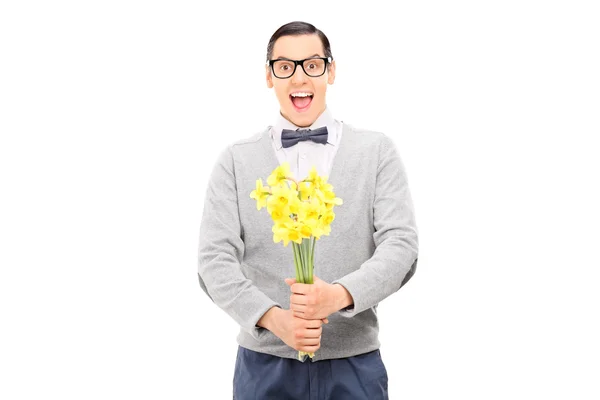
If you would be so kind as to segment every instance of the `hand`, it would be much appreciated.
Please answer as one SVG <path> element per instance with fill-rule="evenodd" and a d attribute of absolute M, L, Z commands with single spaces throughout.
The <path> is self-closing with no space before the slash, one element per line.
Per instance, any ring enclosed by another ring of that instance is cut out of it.
<path fill-rule="evenodd" d="M 328 321 L 319 319 L 309 320 L 295 317 L 292 310 L 288 310 L 278 309 L 274 322 L 273 333 L 281 339 L 284 343 L 298 351 L 313 353 L 320 348 L 320 343 L 322 331 L 322 327 L 323 322 L 328 323 Z"/>
<path fill-rule="evenodd" d="M 320 279 L 316 276 L 313 276 L 313 284 L 308 284 L 296 283 L 296 279 L 286 278 L 285 281 L 290 287 L 292 294 L 290 297 L 290 309 L 294 311 L 294 315 L 299 318 L 310 320 L 324 318 L 344 307 L 339 307 L 341 297 L 340 292 L 341 286 L 336 284 L 332 285 Z"/>

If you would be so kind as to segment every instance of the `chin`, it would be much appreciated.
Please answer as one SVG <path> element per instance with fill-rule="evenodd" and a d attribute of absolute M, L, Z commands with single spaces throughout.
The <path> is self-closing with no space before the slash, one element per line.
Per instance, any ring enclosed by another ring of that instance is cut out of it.
<path fill-rule="evenodd" d="M 314 108 L 305 112 L 298 112 L 294 109 L 290 110 L 288 115 L 292 118 L 295 124 L 299 126 L 308 126 L 312 124 L 318 117 L 321 113 L 316 111 L 318 109 Z"/>
<path fill-rule="evenodd" d="M 293 118 L 293 120 L 294 124 L 300 127 L 307 127 L 311 125 L 315 120 L 317 118 L 305 114 L 299 115 L 296 114 Z"/>

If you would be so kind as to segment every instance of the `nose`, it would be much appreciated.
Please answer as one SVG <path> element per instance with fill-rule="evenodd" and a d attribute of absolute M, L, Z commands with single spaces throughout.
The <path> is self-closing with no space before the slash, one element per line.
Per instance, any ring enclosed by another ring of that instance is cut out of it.
<path fill-rule="evenodd" d="M 304 71 L 301 65 L 297 65 L 296 69 L 294 73 L 291 78 L 293 84 L 301 84 L 305 82 L 308 77 L 307 76 L 304 72 Z"/>

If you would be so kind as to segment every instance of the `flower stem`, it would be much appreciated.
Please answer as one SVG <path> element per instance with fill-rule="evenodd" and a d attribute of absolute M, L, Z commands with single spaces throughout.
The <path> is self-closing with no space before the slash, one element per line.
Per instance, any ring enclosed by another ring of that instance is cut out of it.
<path fill-rule="evenodd" d="M 316 240 L 314 236 L 311 236 L 311 248 L 310 257 L 311 263 L 310 261 L 311 269 L 311 276 L 314 276 L 314 258 L 315 242 Z"/>
<path fill-rule="evenodd" d="M 294 250 L 296 258 L 295 260 L 297 273 L 298 274 L 297 278 L 297 282 L 300 283 L 305 283 L 305 277 L 303 267 L 303 262 L 301 249 L 299 244 L 293 242 Z"/>
<path fill-rule="evenodd" d="M 303 238 L 301 243 L 292 242 L 294 254 L 294 261 L 296 269 L 296 281 L 300 283 L 306 283 L 310 284 L 314 283 L 313 278 L 314 238 L 309 238 L 307 239 Z M 298 360 L 302 361 L 307 354 L 310 358 L 314 358 L 315 352 L 311 353 L 300 351 L 298 351 Z"/>
<path fill-rule="evenodd" d="M 296 281 L 300 283 L 300 279 L 299 262 L 297 251 L 295 245 L 295 243 L 292 243 L 293 252 L 294 258 L 295 269 L 296 277 Z"/>
<path fill-rule="evenodd" d="M 312 284 L 313 280 L 311 272 L 311 266 L 310 251 L 311 253 L 310 244 L 310 239 L 303 239 L 301 247 L 303 256 L 303 272 L 305 280 L 304 284 L 305 283 Z"/>

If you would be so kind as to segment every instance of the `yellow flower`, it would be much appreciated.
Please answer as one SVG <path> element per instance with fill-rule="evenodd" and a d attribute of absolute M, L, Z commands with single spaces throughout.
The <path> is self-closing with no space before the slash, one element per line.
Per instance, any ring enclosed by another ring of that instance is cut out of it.
<path fill-rule="evenodd" d="M 276 223 L 272 228 L 273 234 L 274 232 L 273 239 L 274 243 L 277 243 L 283 240 L 285 248 L 288 244 L 290 240 L 289 239 L 289 230 L 287 226 L 288 225 L 284 223 L 278 224 Z"/>
<path fill-rule="evenodd" d="M 301 224 L 297 223 L 294 223 L 289 227 L 288 232 L 288 239 L 295 242 L 299 244 L 302 244 L 302 233 Z"/>
<path fill-rule="evenodd" d="M 321 234 L 322 235 L 329 235 L 331 231 L 331 229 L 330 225 L 327 225 L 323 224 L 321 228 L 322 229 Z"/>
<path fill-rule="evenodd" d="M 332 185 L 327 183 L 328 176 L 320 177 L 317 173 L 316 166 L 312 167 L 306 179 L 297 183 L 290 174 L 289 163 L 283 163 L 274 170 L 267 180 L 270 187 L 262 187 L 262 181 L 258 180 L 256 188 L 250 196 L 257 200 L 257 208 L 266 207 L 274 223 L 272 227 L 274 243 L 282 242 L 285 247 L 291 242 L 300 246 L 293 245 L 295 269 L 297 278 L 309 283 L 313 282 L 314 248 L 311 244 L 311 238 L 318 240 L 324 235 L 329 235 L 335 215 L 333 211 L 334 206 L 342 204 L 342 199 L 335 197 Z M 307 354 L 312 358 L 315 354 L 298 351 L 298 356 L 300 360 Z"/>
<path fill-rule="evenodd" d="M 262 179 L 258 179 L 256 182 L 256 189 L 251 192 L 250 197 L 257 201 L 257 210 L 259 210 L 263 207 L 266 207 L 267 198 L 270 193 L 269 188 L 262 185 Z"/>
<path fill-rule="evenodd" d="M 267 179 L 268 185 L 273 186 L 278 185 L 285 182 L 286 178 L 291 178 L 290 169 L 289 163 L 284 162 L 273 170 L 271 174 Z"/>
<path fill-rule="evenodd" d="M 333 191 L 333 186 L 327 183 L 322 186 L 322 191 L 320 197 L 321 201 L 326 204 L 328 210 L 332 210 L 334 205 L 339 205 L 343 204 L 343 200 L 340 198 L 335 196 L 335 194 Z"/>
<path fill-rule="evenodd" d="M 304 223 L 300 223 L 297 229 L 299 233 L 301 238 L 305 238 L 308 239 L 311 237 L 313 229 L 312 228 L 309 224 Z M 302 242 L 302 240 L 300 240 L 300 245 Z"/>
<path fill-rule="evenodd" d="M 302 205 L 303 207 L 303 203 L 298 197 L 298 192 L 294 190 L 292 190 L 292 191 L 289 198 L 289 205 L 290 213 L 292 213 L 298 215 L 301 211 L 300 212 Z"/>
<path fill-rule="evenodd" d="M 299 210 L 298 216 L 298 220 L 312 226 L 316 225 L 317 222 L 321 213 L 321 206 L 319 202 L 315 200 L 300 202 L 301 206 Z"/>
<path fill-rule="evenodd" d="M 324 231 L 320 224 L 317 224 L 312 230 L 312 235 L 316 238 L 314 239 L 319 240 L 322 235 L 324 235 Z"/>
<path fill-rule="evenodd" d="M 302 201 L 306 201 L 310 199 L 313 195 L 315 190 L 315 185 L 311 182 L 303 181 L 299 183 L 299 188 L 298 190 L 300 194 L 300 198 Z"/>
<path fill-rule="evenodd" d="M 293 198 L 297 195 L 295 190 L 291 189 L 284 184 L 283 185 L 275 186 L 271 187 L 271 195 L 267 200 L 267 204 L 266 206 L 269 213 L 271 213 L 275 209 L 293 206 Z"/>
<path fill-rule="evenodd" d="M 273 237 L 273 241 L 277 243 L 283 240 L 285 247 L 292 241 L 302 245 L 302 238 L 310 238 L 312 233 L 312 229 L 307 225 L 299 222 L 295 222 L 291 221 L 293 222 L 277 223 L 273 226 L 272 230 L 274 234 Z"/>
<path fill-rule="evenodd" d="M 281 206 L 283 207 L 279 207 L 273 208 L 273 209 L 271 213 L 272 220 L 276 223 L 282 223 L 286 222 L 290 220 L 290 215 L 291 213 L 288 206 Z"/>
<path fill-rule="evenodd" d="M 315 189 L 320 189 L 323 184 L 327 181 L 327 176 L 321 177 L 318 174 L 315 166 L 313 166 L 309 172 L 309 173 L 308 177 L 304 180 L 312 183 Z"/>
<path fill-rule="evenodd" d="M 328 226 L 329 225 L 332 223 L 335 217 L 335 215 L 333 211 L 328 211 L 321 217 L 323 224 Z"/>

